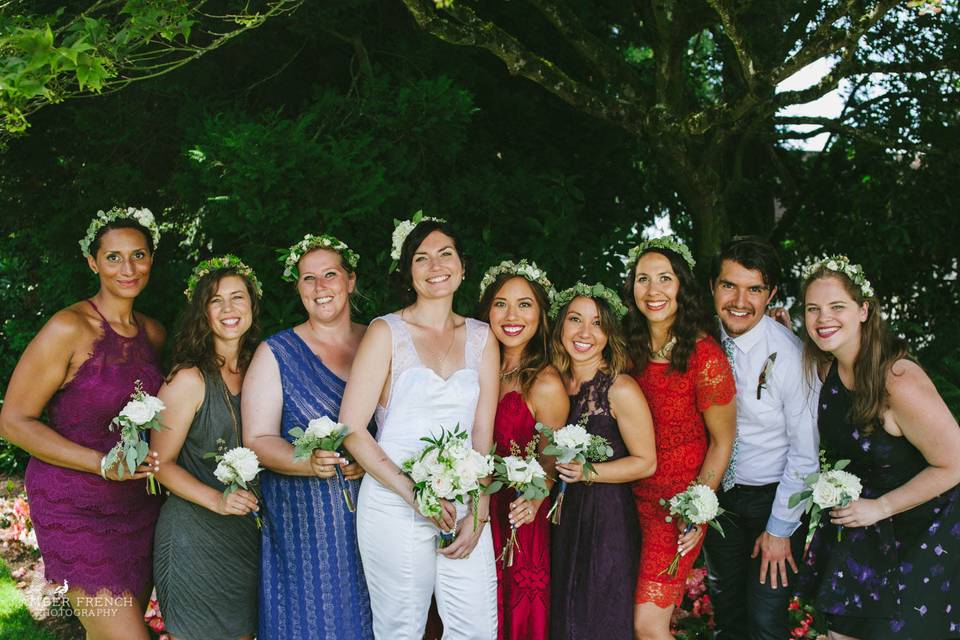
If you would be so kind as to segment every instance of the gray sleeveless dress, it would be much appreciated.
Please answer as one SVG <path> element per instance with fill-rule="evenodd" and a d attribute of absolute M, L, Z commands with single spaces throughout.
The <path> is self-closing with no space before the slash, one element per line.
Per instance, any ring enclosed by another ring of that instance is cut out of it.
<path fill-rule="evenodd" d="M 170 493 L 162 509 L 156 528 L 154 550 L 154 575 L 160 608 L 168 631 L 180 640 L 226 640 L 255 635 L 257 628 L 257 598 L 260 546 L 260 535 L 252 516 L 220 515 Z M 193 421 L 178 458 L 178 464 L 202 482 L 220 491 L 226 487 L 214 476 L 215 461 L 203 459 L 204 454 L 217 451 L 217 439 L 224 439 L 227 449 L 239 446 L 240 420 L 240 397 L 230 395 L 219 374 L 214 378 L 205 375 L 205 397 Z M 236 418 L 236 428 L 227 401 L 228 395 Z"/>

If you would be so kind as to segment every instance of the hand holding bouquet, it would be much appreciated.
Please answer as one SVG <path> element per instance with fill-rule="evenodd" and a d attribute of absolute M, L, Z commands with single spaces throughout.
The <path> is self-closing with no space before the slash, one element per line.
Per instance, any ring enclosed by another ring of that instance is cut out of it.
<path fill-rule="evenodd" d="M 824 460 L 823 452 L 821 452 L 821 470 L 810 474 L 803 479 L 806 488 L 792 495 L 789 500 L 788 505 L 793 508 L 806 499 L 811 498 L 804 510 L 810 514 L 810 527 L 815 528 L 820 520 L 822 511 L 836 507 L 846 507 L 852 502 L 859 499 L 862 489 L 861 481 L 856 475 L 842 470 L 849 464 L 851 460 L 840 460 L 831 465 Z M 841 540 L 842 530 L 842 525 L 838 525 L 837 540 Z"/>
<path fill-rule="evenodd" d="M 504 457 L 495 456 L 493 481 L 484 491 L 489 494 L 495 493 L 505 486 L 514 489 L 517 497 L 522 497 L 528 500 L 542 500 L 550 494 L 546 484 L 546 474 L 536 457 L 539 438 L 533 438 L 522 453 L 517 442 L 511 442 L 511 455 Z M 511 534 L 499 559 L 508 567 L 512 566 L 516 544 L 516 526 L 511 524 Z"/>
<path fill-rule="evenodd" d="M 672 522 L 675 517 L 685 524 L 684 533 L 688 533 L 692 528 L 703 524 L 707 524 L 715 529 L 723 536 L 723 529 L 715 519 L 724 512 L 715 493 L 708 485 L 692 482 L 686 490 L 675 495 L 667 501 L 661 498 L 659 502 L 663 506 L 669 508 L 669 515 L 665 517 L 667 522 Z M 668 567 L 661 572 L 674 577 L 677 572 L 681 555 L 679 549 L 674 558 Z"/>
<path fill-rule="evenodd" d="M 244 447 L 236 447 L 224 452 L 225 443 L 221 438 L 218 442 L 218 452 L 211 452 L 204 455 L 205 459 L 213 458 L 217 465 L 213 475 L 226 486 L 223 493 L 225 497 L 241 488 L 254 494 L 257 500 L 262 504 L 262 498 L 255 484 L 256 477 L 262 469 L 259 465 L 259 460 L 253 451 Z M 262 528 L 262 521 L 258 511 L 252 511 L 258 528 Z"/>
<path fill-rule="evenodd" d="M 349 433 L 349 426 L 337 423 L 326 416 L 322 416 L 309 422 L 306 430 L 299 427 L 290 429 L 289 433 L 296 438 L 293 442 L 294 450 L 294 460 L 299 461 L 310 458 L 314 450 L 337 451 L 342 452 L 343 441 Z M 334 465 L 339 486 L 349 512 L 355 512 L 356 508 L 352 498 L 341 467 L 338 465 Z"/>
<path fill-rule="evenodd" d="M 144 391 L 140 380 L 136 380 L 134 393 L 121 411 L 111 422 L 110 427 L 111 431 L 119 429 L 121 436 L 119 442 L 101 459 L 101 474 L 106 478 L 106 470 L 116 466 L 119 479 L 123 479 L 125 470 L 134 475 L 137 469 L 147 458 L 149 451 L 148 443 L 143 436 L 144 432 L 151 430 L 163 430 L 163 426 L 158 420 L 158 414 L 166 408 L 162 401 Z M 160 491 L 152 472 L 148 478 L 147 492 L 155 496 Z"/>
<path fill-rule="evenodd" d="M 608 440 L 600 436 L 590 434 L 583 425 L 568 425 L 555 431 L 539 422 L 535 429 L 547 438 L 547 444 L 542 453 L 555 456 L 558 463 L 564 464 L 576 461 L 583 465 L 583 477 L 589 483 L 589 476 L 596 472 L 591 462 L 601 462 L 610 458 L 614 454 Z M 568 483 L 560 479 L 557 498 L 547 514 L 553 524 L 557 524 L 560 520 L 563 500 Z"/>
<path fill-rule="evenodd" d="M 401 468 L 412 479 L 419 513 L 433 520 L 439 520 L 443 513 L 441 499 L 466 504 L 467 499 L 471 499 L 475 530 L 478 523 L 477 507 L 481 489 L 480 480 L 489 475 L 493 470 L 493 457 L 481 454 L 467 445 L 467 433 L 457 425 L 451 432 L 441 428 L 441 435 L 435 438 L 425 437 L 420 439 L 427 444 L 420 452 L 404 461 Z M 439 548 L 444 548 L 454 541 L 454 532 L 440 532 Z"/>

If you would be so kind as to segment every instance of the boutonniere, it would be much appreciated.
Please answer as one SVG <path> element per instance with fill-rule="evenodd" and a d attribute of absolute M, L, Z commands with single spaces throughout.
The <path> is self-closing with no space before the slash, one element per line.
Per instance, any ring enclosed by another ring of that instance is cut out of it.
<path fill-rule="evenodd" d="M 757 394 L 757 399 L 761 400 L 762 390 L 766 388 L 767 382 L 777 357 L 777 352 L 774 352 L 768 356 L 762 368 L 758 379 Z"/>

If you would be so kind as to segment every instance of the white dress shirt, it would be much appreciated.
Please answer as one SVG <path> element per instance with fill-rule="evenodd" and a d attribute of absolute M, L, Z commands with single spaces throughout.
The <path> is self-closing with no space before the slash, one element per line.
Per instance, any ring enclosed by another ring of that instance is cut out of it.
<path fill-rule="evenodd" d="M 733 366 L 737 390 L 737 432 L 739 448 L 735 470 L 735 483 L 745 485 L 758 486 L 779 482 L 766 531 L 775 536 L 788 537 L 798 528 L 803 508 L 802 504 L 792 509 L 788 505 L 790 496 L 804 488 L 803 478 L 819 468 L 819 436 L 816 423 L 816 412 L 819 383 L 814 375 L 813 387 L 803 371 L 801 356 L 801 342 L 792 332 L 771 318 L 764 316 L 751 330 L 733 339 L 735 349 Z M 763 369 L 767 371 L 764 388 L 758 390 Z M 722 338 L 730 339 L 721 324 Z"/>

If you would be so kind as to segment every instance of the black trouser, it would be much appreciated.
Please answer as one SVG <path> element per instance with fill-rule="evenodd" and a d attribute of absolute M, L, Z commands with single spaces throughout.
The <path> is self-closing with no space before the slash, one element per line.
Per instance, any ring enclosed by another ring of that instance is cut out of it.
<path fill-rule="evenodd" d="M 757 539 L 765 530 L 775 495 L 777 484 L 760 487 L 748 487 L 737 485 L 719 496 L 720 505 L 728 512 L 719 518 L 725 537 L 709 527 L 704 547 L 709 571 L 709 587 L 716 618 L 716 640 L 748 639 L 753 640 L 783 640 L 788 637 L 788 603 L 795 586 L 796 574 L 788 567 L 790 586 L 785 588 L 778 577 L 778 589 L 771 589 L 770 566 L 764 585 L 759 582 L 761 553 L 754 560 L 750 557 Z M 793 557 L 798 566 L 801 560 L 807 527 L 803 524 L 790 538 Z"/>

